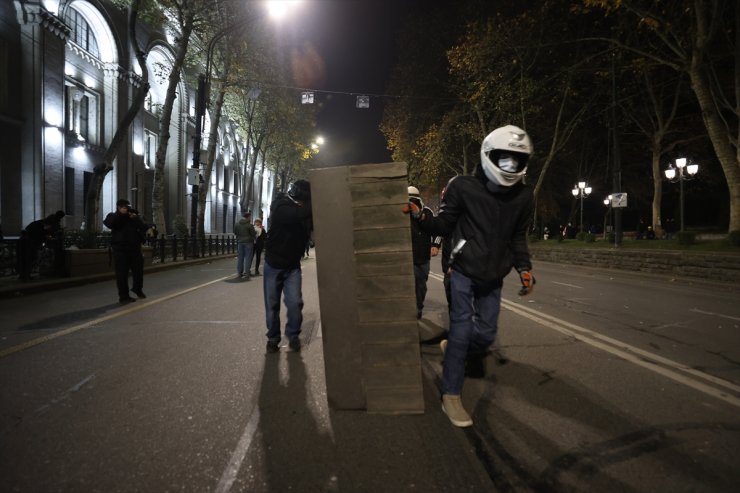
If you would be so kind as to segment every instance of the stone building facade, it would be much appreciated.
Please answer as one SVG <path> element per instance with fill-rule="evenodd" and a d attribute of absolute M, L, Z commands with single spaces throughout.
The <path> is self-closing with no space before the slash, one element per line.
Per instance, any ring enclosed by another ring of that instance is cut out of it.
<path fill-rule="evenodd" d="M 2 0 L 0 4 L 0 189 L 0 223 L 5 236 L 15 236 L 27 224 L 61 209 L 66 212 L 65 227 L 79 229 L 84 219 L 84 201 L 95 164 L 99 163 L 116 130 L 119 119 L 127 111 L 140 80 L 138 65 L 130 47 L 127 13 L 106 0 Z M 151 89 L 145 104 L 132 125 L 111 172 L 106 176 L 101 201 L 101 215 L 113 210 L 118 198 L 128 198 L 147 220 L 151 220 L 151 200 L 155 155 L 159 134 L 159 111 L 166 95 L 167 67 L 171 67 L 174 53 L 166 35 L 141 24 L 139 41 L 146 49 Z M 165 171 L 166 194 L 165 217 L 169 233 L 178 215 L 190 224 L 191 188 L 188 184 L 188 169 L 192 163 L 197 73 L 182 73 L 173 110 Z M 246 172 L 249 151 L 228 116 L 224 114 L 218 134 L 217 154 L 206 206 L 205 231 L 214 234 L 230 233 L 239 214 L 239 170 Z M 253 197 L 262 197 L 262 204 L 251 204 L 251 208 L 268 211 L 274 179 L 268 170 L 261 178 L 259 161 L 255 175 Z"/>

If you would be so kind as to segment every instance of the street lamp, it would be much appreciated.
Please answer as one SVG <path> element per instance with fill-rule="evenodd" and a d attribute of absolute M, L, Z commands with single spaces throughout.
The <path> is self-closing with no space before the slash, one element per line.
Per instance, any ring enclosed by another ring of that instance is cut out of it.
<path fill-rule="evenodd" d="M 580 198 L 580 231 L 583 232 L 584 231 L 583 216 L 583 202 L 584 198 L 591 194 L 592 188 L 588 186 L 585 181 L 578 181 L 577 186 L 572 189 L 572 193 L 574 197 Z"/>
<path fill-rule="evenodd" d="M 672 183 L 679 182 L 680 190 L 680 231 L 684 232 L 684 190 L 683 181 L 692 179 L 698 172 L 699 168 L 698 164 L 687 164 L 687 158 L 679 158 L 675 160 L 675 168 L 671 163 L 664 173 L 667 179 Z"/>

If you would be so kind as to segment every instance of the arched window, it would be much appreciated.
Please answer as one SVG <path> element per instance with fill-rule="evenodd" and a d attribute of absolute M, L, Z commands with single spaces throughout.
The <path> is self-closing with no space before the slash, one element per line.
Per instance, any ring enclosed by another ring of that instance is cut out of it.
<path fill-rule="evenodd" d="M 65 21 L 71 28 L 71 40 L 80 47 L 95 57 L 100 59 L 100 51 L 92 29 L 83 16 L 76 10 L 73 7 L 66 10 Z"/>

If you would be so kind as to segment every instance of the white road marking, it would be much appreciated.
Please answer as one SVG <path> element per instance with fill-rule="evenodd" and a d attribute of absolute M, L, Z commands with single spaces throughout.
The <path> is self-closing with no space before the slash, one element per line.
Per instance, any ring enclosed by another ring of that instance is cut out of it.
<path fill-rule="evenodd" d="M 231 277 L 231 275 L 189 288 L 147 302 L 134 304 L 129 308 L 112 313 L 75 326 L 52 333 L 0 351 L 0 358 L 22 351 L 43 343 L 81 330 L 143 309 L 148 307 L 191 292 L 196 290 L 222 281 Z"/>
<path fill-rule="evenodd" d="M 521 306 L 507 300 L 502 300 L 502 305 L 517 314 L 607 352 L 699 391 L 740 408 L 740 398 L 730 395 L 725 391 L 709 385 L 697 379 L 702 379 L 736 393 L 740 394 L 740 386 L 697 370 L 688 366 L 640 349 L 625 343 L 590 330 L 537 311 L 527 307 Z"/>
<path fill-rule="evenodd" d="M 215 490 L 216 493 L 228 493 L 231 489 L 233 484 L 236 479 L 247 452 L 257 431 L 260 417 L 258 406 L 255 405 L 242 435 L 234 451 L 226 468 L 223 473 Z"/>
<path fill-rule="evenodd" d="M 550 281 L 554 284 L 556 284 L 569 287 L 580 289 L 583 289 L 583 287 L 571 284 L 553 281 Z"/>
<path fill-rule="evenodd" d="M 740 321 L 740 317 L 736 317 L 713 312 L 706 311 L 694 308 L 694 309 L 689 310 L 692 312 L 709 315 L 725 318 L 737 321 Z"/>

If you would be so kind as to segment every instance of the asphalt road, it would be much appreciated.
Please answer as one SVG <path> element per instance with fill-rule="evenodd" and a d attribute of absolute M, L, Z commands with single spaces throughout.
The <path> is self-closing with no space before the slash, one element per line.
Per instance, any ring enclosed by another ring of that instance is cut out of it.
<path fill-rule="evenodd" d="M 477 424 L 468 434 L 499 491 L 737 491 L 740 486 L 740 301 L 739 287 L 539 262 L 535 265 L 536 289 L 531 297 L 518 298 L 516 278 L 510 275 L 505 286 L 498 345 L 509 362 L 503 365 L 494 358 L 487 359 L 487 379 L 466 381 L 463 397 Z M 438 376 L 442 368 L 433 366 Z"/>
<path fill-rule="evenodd" d="M 555 491 L 654 492 L 737 491 L 740 486 L 740 287 L 542 263 L 536 264 L 537 287 L 532 297 L 517 298 L 515 278 L 507 279 L 500 323 L 500 353 L 487 359 L 487 377 L 466 380 L 463 398 L 476 423 L 465 431 L 453 428 L 439 409 L 435 385 L 441 373 L 441 356 L 436 344 L 422 344 L 428 411 L 422 416 L 391 417 L 329 410 L 326 401 L 314 259 L 304 262 L 304 349 L 299 355 L 283 349 L 276 359 L 265 358 L 261 281 L 234 282 L 232 259 L 161 272 L 144 279 L 148 298 L 120 308 L 113 281 L 0 301 L 0 491 Z M 442 325 L 446 324 L 444 297 L 438 271 L 430 278 L 426 317 Z"/>

